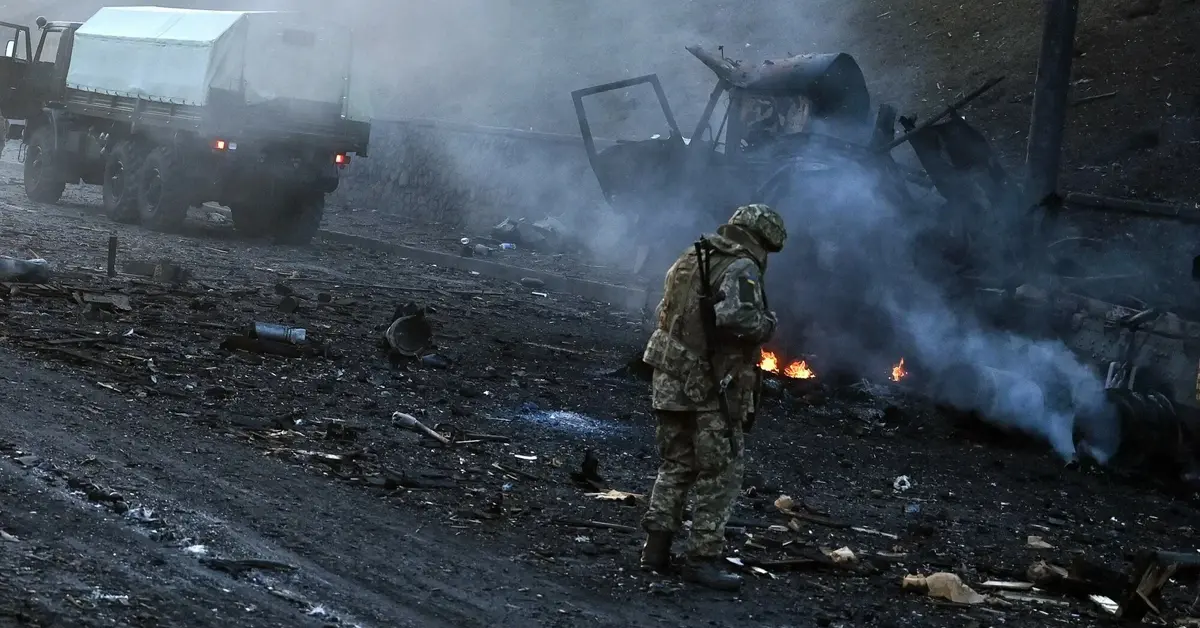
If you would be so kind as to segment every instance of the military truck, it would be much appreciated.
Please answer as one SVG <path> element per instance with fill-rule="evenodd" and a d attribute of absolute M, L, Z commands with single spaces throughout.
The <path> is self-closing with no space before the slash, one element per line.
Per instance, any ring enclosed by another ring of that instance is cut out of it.
<path fill-rule="evenodd" d="M 33 202 L 57 203 L 69 182 L 103 186 L 104 210 L 113 220 L 168 231 L 181 227 L 189 207 L 212 201 L 230 207 L 235 228 L 249 237 L 273 236 L 281 244 L 305 244 L 319 231 L 327 195 L 338 188 L 340 171 L 355 157 L 368 155 L 371 111 L 357 75 L 352 32 L 329 23 L 314 23 L 292 12 L 191 10 L 153 7 L 106 7 L 84 22 L 57 22 L 38 17 L 36 46 L 30 27 L 0 22 L 9 37 L 0 65 L 0 113 L 10 121 L 8 137 L 21 139 L 25 192 Z"/>

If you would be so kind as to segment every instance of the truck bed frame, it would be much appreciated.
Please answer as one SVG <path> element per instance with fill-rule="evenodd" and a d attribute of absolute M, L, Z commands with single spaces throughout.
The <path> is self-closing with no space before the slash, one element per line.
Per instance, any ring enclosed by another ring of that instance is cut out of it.
<path fill-rule="evenodd" d="M 331 116 L 326 112 L 311 116 L 295 111 L 312 107 L 309 103 L 275 101 L 253 106 L 232 103 L 234 96 L 214 90 L 209 105 L 201 106 L 161 102 L 129 96 L 99 93 L 67 88 L 62 106 L 69 112 L 81 116 L 107 119 L 128 124 L 134 129 L 157 128 L 170 131 L 184 131 L 203 136 L 221 136 L 241 142 L 268 140 L 274 143 L 293 143 L 334 152 L 353 153 L 365 157 L 368 152 L 370 129 L 369 123 Z"/>

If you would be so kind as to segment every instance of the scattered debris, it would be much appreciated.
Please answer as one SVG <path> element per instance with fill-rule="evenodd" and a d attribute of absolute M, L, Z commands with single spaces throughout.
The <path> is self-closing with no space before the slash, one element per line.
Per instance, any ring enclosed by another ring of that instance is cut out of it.
<path fill-rule="evenodd" d="M 1092 95 L 1078 98 L 1071 103 L 1071 106 L 1077 106 L 1088 103 L 1115 97 L 1119 93 L 1116 91 L 1112 91 L 1105 93 Z"/>
<path fill-rule="evenodd" d="M 592 449 L 585 449 L 583 459 L 581 463 L 579 471 L 570 471 L 569 476 L 573 482 L 602 492 L 607 490 L 607 484 L 603 477 L 599 474 L 600 461 Z"/>
<path fill-rule="evenodd" d="M 425 309 L 418 306 L 413 302 L 397 307 L 393 315 L 392 322 L 384 333 L 381 344 L 390 351 L 389 357 L 395 358 L 400 356 L 411 358 L 416 357 L 423 351 L 429 348 L 433 342 L 434 330 L 427 318 Z"/>
<path fill-rule="evenodd" d="M 1200 554 L 1177 552 L 1144 550 L 1136 554 L 1128 581 L 1131 585 L 1121 598 L 1118 615 L 1122 621 L 1141 621 L 1147 613 L 1163 616 L 1162 590 L 1166 583 L 1183 572 L 1193 576 L 1200 572 Z"/>
<path fill-rule="evenodd" d="M 1055 605 L 1060 606 L 1067 606 L 1071 603 L 1066 600 L 1039 595 L 1009 591 L 999 591 L 996 596 L 1006 600 L 1018 602 Z"/>
<path fill-rule="evenodd" d="M 556 518 L 552 522 L 557 525 L 582 528 L 610 530 L 628 533 L 635 533 L 639 529 L 632 526 L 597 521 L 560 518 Z"/>
<path fill-rule="evenodd" d="M 243 351 L 251 353 L 267 354 L 290 358 L 298 358 L 303 356 L 304 352 L 301 348 L 285 343 L 270 340 L 251 338 L 239 335 L 227 337 L 220 345 L 222 349 L 230 351 Z"/>
<path fill-rule="evenodd" d="M 392 414 L 393 424 L 398 426 L 424 434 L 438 441 L 444 445 L 451 445 L 450 439 L 428 427 L 411 415 L 397 411 Z"/>
<path fill-rule="evenodd" d="M 928 576 L 910 575 L 905 576 L 902 582 L 902 588 L 925 592 L 928 596 L 962 604 L 980 604 L 986 601 L 986 597 L 978 593 L 963 583 L 957 575 L 951 573 L 939 572 Z"/>
<path fill-rule="evenodd" d="M 893 483 L 893 490 L 897 492 L 904 492 L 912 488 L 912 483 L 907 475 L 896 477 Z"/>
<path fill-rule="evenodd" d="M 491 229 L 491 235 L 493 239 L 508 245 L 501 248 L 515 249 L 517 244 L 537 251 L 552 252 L 562 251 L 569 247 L 571 243 L 565 225 L 557 219 L 549 216 L 541 220 L 530 223 L 524 218 L 516 220 L 506 218 Z"/>
<path fill-rule="evenodd" d="M 419 361 L 422 366 L 440 369 L 447 369 L 451 367 L 453 363 L 451 359 L 444 355 L 437 353 L 431 353 L 421 357 Z"/>
<path fill-rule="evenodd" d="M 1030 535 L 1027 539 L 1027 547 L 1035 549 L 1046 550 L 1052 549 L 1055 547 L 1047 542 L 1042 537 Z"/>
<path fill-rule="evenodd" d="M 166 284 L 183 284 L 192 278 L 191 272 L 168 260 L 162 260 L 157 262 L 135 261 L 126 262 L 122 267 L 122 272 L 129 275 L 149 277 L 156 282 Z"/>
<path fill-rule="evenodd" d="M 774 579 L 778 578 L 776 576 L 760 566 L 752 565 L 747 565 L 741 558 L 735 557 L 726 557 L 726 561 L 734 565 L 747 570 L 756 575 L 768 577 Z"/>
<path fill-rule="evenodd" d="M 1119 605 L 1113 599 L 1100 595 L 1090 595 L 1089 599 L 1100 607 L 1105 611 L 1111 614 L 1117 614 L 1119 611 Z"/>
<path fill-rule="evenodd" d="M 129 312 L 133 310 L 129 297 L 124 295 L 114 294 L 107 295 L 89 294 L 83 294 L 78 297 L 83 303 L 89 305 L 96 309 L 117 310 L 125 312 Z"/>
<path fill-rule="evenodd" d="M 300 302 L 295 296 L 283 296 L 276 307 L 277 310 L 285 314 L 293 314 L 300 310 Z"/>
<path fill-rule="evenodd" d="M 1009 591 L 1028 591 L 1036 587 L 1033 583 L 1024 582 L 996 581 L 991 580 L 983 582 L 979 586 L 982 588 Z"/>
<path fill-rule="evenodd" d="M 525 287 L 532 289 L 540 289 L 545 287 L 545 282 L 541 279 L 529 277 L 520 279 L 520 284 Z"/>
<path fill-rule="evenodd" d="M 0 255 L 0 281 L 38 284 L 50 282 L 52 274 L 48 262 L 42 258 L 24 259 L 19 259 Z"/>
<path fill-rule="evenodd" d="M 825 553 L 835 564 L 842 565 L 852 565 L 858 563 L 858 556 L 848 547 L 843 547 L 838 549 L 826 552 Z"/>
<path fill-rule="evenodd" d="M 250 338 L 280 342 L 285 342 L 291 344 L 304 344 L 307 340 L 307 331 L 302 328 L 295 328 L 282 325 L 268 323 L 256 322 L 253 326 L 248 335 Z"/>
<path fill-rule="evenodd" d="M 860 527 L 851 527 L 850 529 L 859 533 L 882 537 L 894 540 L 898 540 L 899 536 L 895 534 L 884 532 L 870 528 Z"/>
<path fill-rule="evenodd" d="M 213 570 L 224 572 L 236 577 L 252 570 L 257 570 L 287 572 L 298 571 L 297 567 L 282 562 L 259 559 L 234 559 L 200 558 L 201 564 Z"/>
<path fill-rule="evenodd" d="M 821 515 L 797 511 L 795 508 L 797 505 L 793 498 L 787 495 L 782 495 L 773 502 L 777 509 L 783 514 L 793 518 L 793 522 L 791 525 L 799 527 L 794 522 L 797 520 L 801 520 L 821 526 L 844 529 L 848 529 L 853 526 L 848 523 L 835 520 Z"/>
<path fill-rule="evenodd" d="M 587 493 L 585 496 L 604 501 L 616 501 L 635 502 L 639 500 L 644 499 L 644 495 L 612 489 L 607 491 L 596 493 Z"/>

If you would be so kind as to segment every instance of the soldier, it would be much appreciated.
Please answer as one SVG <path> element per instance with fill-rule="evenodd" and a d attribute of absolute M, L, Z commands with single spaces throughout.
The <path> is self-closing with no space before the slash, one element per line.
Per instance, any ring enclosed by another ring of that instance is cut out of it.
<path fill-rule="evenodd" d="M 654 368 L 652 402 L 657 420 L 656 439 L 662 461 L 642 526 L 649 533 L 640 558 L 643 569 L 661 571 L 669 567 L 671 544 L 682 523 L 682 515 L 689 491 L 694 492 L 695 504 L 682 574 L 685 580 L 720 590 L 738 590 L 742 578 L 723 569 L 720 561 L 724 548 L 724 530 L 741 487 L 743 468 L 743 434 L 752 424 L 759 378 L 756 370 L 762 344 L 771 338 L 776 326 L 775 314 L 768 309 L 762 281 L 769 253 L 781 251 L 787 236 L 781 216 L 765 204 L 741 206 L 716 234 L 706 236 L 674 263 L 666 275 L 663 298 L 657 309 L 658 324 L 643 353 L 643 360 Z"/>

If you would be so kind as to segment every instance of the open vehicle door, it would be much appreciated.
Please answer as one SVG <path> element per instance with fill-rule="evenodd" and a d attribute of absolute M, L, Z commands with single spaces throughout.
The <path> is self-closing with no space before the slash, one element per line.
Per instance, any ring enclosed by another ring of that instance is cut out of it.
<path fill-rule="evenodd" d="M 673 188 L 686 144 L 657 75 L 648 75 L 576 90 L 572 94 L 585 150 L 601 189 L 610 205 L 619 210 L 628 201 L 652 197 L 664 190 Z M 648 84 L 653 90 L 666 123 L 665 138 L 661 133 L 648 138 L 627 140 L 617 138 L 616 143 L 601 148 L 593 133 L 593 126 L 582 99 L 628 89 Z"/>
<path fill-rule="evenodd" d="M 32 92 L 28 89 L 33 53 L 30 29 L 26 26 L 0 21 L 0 42 L 4 43 L 4 54 L 0 58 L 0 114 L 8 118 L 23 120 L 40 109 L 39 104 L 31 98 Z M 15 126 L 9 129 L 10 136 L 16 132 L 16 138 L 20 136 L 21 127 Z"/>

